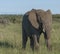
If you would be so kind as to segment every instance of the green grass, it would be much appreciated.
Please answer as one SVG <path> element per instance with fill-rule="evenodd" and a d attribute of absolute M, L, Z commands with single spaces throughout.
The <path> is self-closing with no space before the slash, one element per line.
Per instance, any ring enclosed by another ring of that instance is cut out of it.
<path fill-rule="evenodd" d="M 4 26 L 0 24 L 0 54 L 56 54 L 60 54 L 60 22 L 56 21 L 53 21 L 53 26 L 52 24 L 53 29 L 52 30 L 51 41 L 52 47 L 52 51 L 48 51 L 46 47 L 45 42 L 43 35 L 44 34 L 41 35 L 40 40 L 40 45 L 39 43 L 40 47 L 39 50 L 34 52 L 34 53 L 32 51 L 30 47 L 30 44 L 28 43 L 30 43 L 28 39 L 26 50 L 23 50 L 21 49 L 22 45 L 22 35 L 21 22 L 20 24 L 16 23 L 17 24 L 10 23 L 10 25 L 7 25 L 5 28 Z"/>

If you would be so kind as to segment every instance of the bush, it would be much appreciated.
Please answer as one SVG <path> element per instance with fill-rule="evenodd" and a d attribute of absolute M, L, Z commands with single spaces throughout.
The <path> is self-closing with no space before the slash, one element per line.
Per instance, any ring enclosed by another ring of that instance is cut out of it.
<path fill-rule="evenodd" d="M 21 23 L 23 15 L 0 15 L 0 18 L 6 19 L 7 21 L 7 18 L 10 22 L 15 23 Z"/>

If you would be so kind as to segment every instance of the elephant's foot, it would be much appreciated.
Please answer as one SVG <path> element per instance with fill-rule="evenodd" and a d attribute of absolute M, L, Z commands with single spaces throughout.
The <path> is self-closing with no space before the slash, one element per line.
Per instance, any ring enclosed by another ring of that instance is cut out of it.
<path fill-rule="evenodd" d="M 26 45 L 24 43 L 22 46 L 23 51 L 24 50 L 26 49 Z"/>
<path fill-rule="evenodd" d="M 50 50 L 51 52 L 52 48 L 51 44 L 50 39 L 46 39 L 46 45 L 49 51 Z"/>
<path fill-rule="evenodd" d="M 37 35 L 35 35 L 33 36 L 34 42 L 34 48 L 37 49 L 39 48 L 39 44 L 37 40 Z"/>
<path fill-rule="evenodd" d="M 27 48 L 23 47 L 21 48 L 24 50 Z"/>
<path fill-rule="evenodd" d="M 37 42 L 35 45 L 35 49 L 38 50 L 39 48 L 39 44 Z"/>
<path fill-rule="evenodd" d="M 52 51 L 52 46 L 51 45 L 46 47 L 49 49 L 47 50 Z"/>

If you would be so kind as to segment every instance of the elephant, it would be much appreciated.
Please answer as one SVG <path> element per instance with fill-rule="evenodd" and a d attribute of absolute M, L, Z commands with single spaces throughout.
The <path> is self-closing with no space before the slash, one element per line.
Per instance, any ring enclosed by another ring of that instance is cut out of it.
<path fill-rule="evenodd" d="M 50 40 L 52 27 L 52 14 L 50 9 L 49 9 L 46 11 L 45 11 L 41 9 L 33 9 L 29 11 L 24 14 L 22 22 L 22 48 L 25 49 L 26 48 L 26 44 L 29 36 L 30 40 L 30 45 L 32 49 L 32 50 L 40 48 L 39 47 L 39 39 L 42 33 L 44 34 L 44 36 L 47 48 L 50 50 L 51 49 L 51 45 Z"/>

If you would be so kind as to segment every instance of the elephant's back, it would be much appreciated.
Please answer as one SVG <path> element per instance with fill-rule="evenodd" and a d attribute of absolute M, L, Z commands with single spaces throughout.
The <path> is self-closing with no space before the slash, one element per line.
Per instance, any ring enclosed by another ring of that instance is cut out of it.
<path fill-rule="evenodd" d="M 28 18 L 27 20 L 28 16 L 29 15 L 24 14 L 22 22 L 22 26 L 24 27 L 27 26 L 28 22 Z"/>
<path fill-rule="evenodd" d="M 22 27 L 25 31 L 26 33 L 30 33 L 31 28 L 30 30 L 30 24 L 28 20 L 28 15 L 26 14 L 24 14 L 22 22 Z"/>
<path fill-rule="evenodd" d="M 22 26 L 25 31 L 27 34 L 27 35 L 31 35 L 36 33 L 37 32 L 39 31 L 37 30 L 32 26 L 30 22 L 27 14 L 26 13 L 23 17 Z"/>

